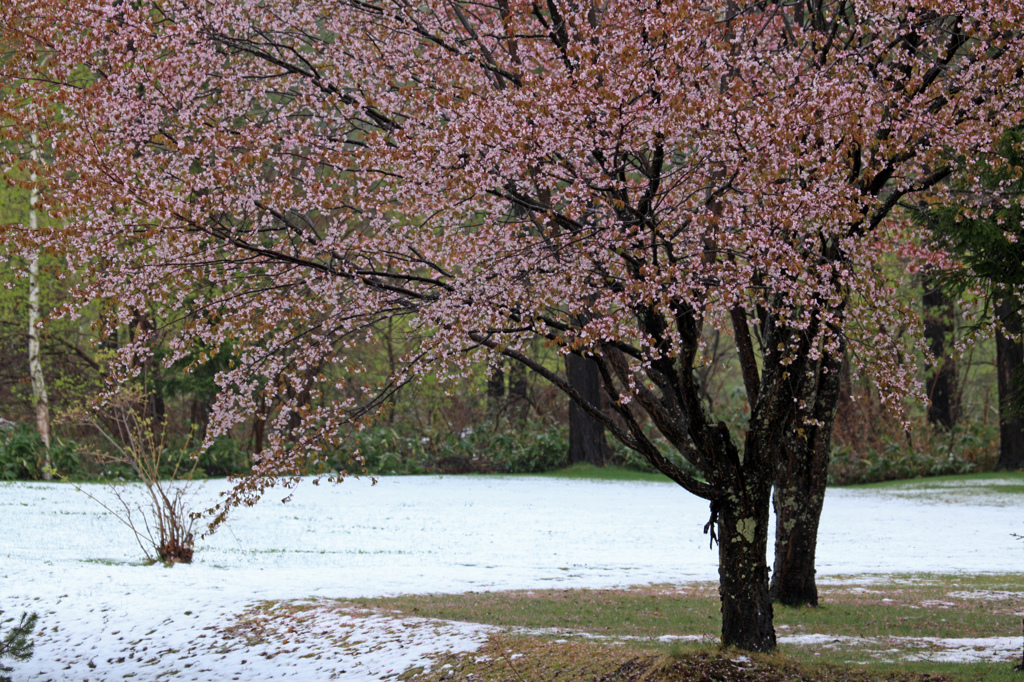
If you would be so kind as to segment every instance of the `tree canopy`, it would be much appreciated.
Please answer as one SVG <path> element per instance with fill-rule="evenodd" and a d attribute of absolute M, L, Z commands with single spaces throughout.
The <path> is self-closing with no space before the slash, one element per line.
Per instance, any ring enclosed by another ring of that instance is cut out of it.
<path fill-rule="evenodd" d="M 4 77 L 22 84 L 2 105 L 12 138 L 37 128 L 55 161 L 44 188 L 52 211 L 67 216 L 68 226 L 43 237 L 92 276 L 81 295 L 116 300 L 123 322 L 145 306 L 185 319 L 172 362 L 198 341 L 213 350 L 232 342 L 238 362 L 218 375 L 221 392 L 210 428 L 211 438 L 258 409 L 258 393 L 300 384 L 327 360 L 344 362 L 346 343 L 373 336 L 380 320 L 403 316 L 425 339 L 384 385 L 366 386 L 353 362 L 325 406 L 286 402 L 250 481 L 297 473 L 352 420 L 425 371 L 461 372 L 476 353 L 503 354 L 549 379 L 624 442 L 686 489 L 712 502 L 712 529 L 722 537 L 724 642 L 761 650 L 774 647 L 764 562 L 768 496 L 779 448 L 805 385 L 846 342 L 892 404 L 917 389 L 912 350 L 888 330 L 920 327 L 911 302 L 900 301 L 889 275 L 893 259 L 910 271 L 945 258 L 897 206 L 906 197 L 948 199 L 950 178 L 961 178 L 985 197 L 993 192 L 972 178 L 977 163 L 997 163 L 1002 132 L 1021 124 L 1022 3 L 960 0 L 775 2 L 497 0 L 493 3 L 332 0 L 202 1 L 28 0 L 0 9 L 7 44 L 20 46 L 2 65 Z M 730 433 L 702 401 L 695 369 L 704 362 L 702 331 L 712 325 L 729 332 L 737 345 L 751 412 L 746 433 Z M 590 404 L 529 352 L 535 340 L 597 361 L 616 419 Z M 643 428 L 646 420 L 703 474 L 696 478 L 675 466 Z M 142 334 L 124 353 L 126 372 L 147 348 Z M 251 501 L 255 487 L 241 487 L 232 502 Z M 846 338 L 848 323 L 866 331 Z"/>
<path fill-rule="evenodd" d="M 1013 297 L 1024 287 L 1024 223 L 1020 199 L 1024 191 L 1024 134 L 1019 130 L 1009 130 L 994 151 L 1000 156 L 995 163 L 981 158 L 976 166 L 980 179 L 989 190 L 981 198 L 965 194 L 976 190 L 976 186 L 954 186 L 952 197 L 956 203 L 937 206 L 922 205 L 920 212 L 921 221 L 930 228 L 943 246 L 959 256 L 962 267 L 955 273 L 963 283 L 965 278 L 973 284 L 979 283 L 1001 295 Z"/>

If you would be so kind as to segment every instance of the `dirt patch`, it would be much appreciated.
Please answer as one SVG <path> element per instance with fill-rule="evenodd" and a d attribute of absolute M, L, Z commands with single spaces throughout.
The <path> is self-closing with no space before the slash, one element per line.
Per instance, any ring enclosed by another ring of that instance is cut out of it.
<path fill-rule="evenodd" d="M 864 682 L 870 680 L 885 680 L 891 682 L 938 682 L 948 678 L 927 674 L 894 673 L 882 676 L 854 671 L 831 668 L 803 670 L 795 665 L 782 662 L 770 662 L 759 657 L 735 656 L 720 654 L 699 653 L 685 656 L 638 657 L 631 659 L 612 672 L 597 678 L 597 682 Z"/>

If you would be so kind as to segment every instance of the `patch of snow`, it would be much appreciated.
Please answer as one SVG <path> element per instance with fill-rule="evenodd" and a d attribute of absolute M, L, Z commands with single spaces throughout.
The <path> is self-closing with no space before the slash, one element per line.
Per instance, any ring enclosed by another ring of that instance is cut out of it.
<path fill-rule="evenodd" d="M 923 648 L 932 647 L 936 649 L 907 656 L 907 660 L 924 660 L 936 662 L 964 663 L 982 661 L 997 662 L 1021 657 L 1021 637 L 992 637 L 990 638 L 923 638 L 905 639 L 909 644 Z"/>
<path fill-rule="evenodd" d="M 816 633 L 808 633 L 810 634 L 792 635 L 787 635 L 776 637 L 779 644 L 790 644 L 800 646 L 813 646 L 829 648 L 839 645 L 860 644 L 872 641 L 866 638 Z"/>
<path fill-rule="evenodd" d="M 987 479 L 953 480 L 917 480 L 901 482 L 881 488 L 861 489 L 850 489 L 849 492 L 870 492 L 885 497 L 915 501 L 925 504 L 942 506 L 947 505 L 957 506 L 974 502 L 989 505 L 1003 506 L 1015 504 L 1016 496 L 999 491 L 999 487 L 1019 487 L 1021 483 L 1020 479 L 1006 478 L 993 478 Z"/>
<path fill-rule="evenodd" d="M 788 635 L 777 637 L 780 644 L 823 648 L 858 647 L 878 657 L 890 659 L 961 663 L 1005 661 L 1020 657 L 1021 641 L 1020 637 L 962 638 L 907 637 L 889 637 L 877 638 L 816 634 Z M 916 650 L 907 654 L 907 649 Z"/>
<path fill-rule="evenodd" d="M 692 634 L 688 635 L 663 635 L 657 638 L 659 641 L 667 643 L 677 641 L 707 641 L 711 638 L 707 635 L 699 635 Z M 717 636 L 713 638 L 717 641 Z M 638 637 L 635 639 L 642 639 Z"/>
<path fill-rule="evenodd" d="M 558 642 L 567 642 L 566 637 L 599 641 L 615 642 L 638 641 L 651 641 L 652 637 L 633 635 L 603 635 L 589 632 L 557 627 L 536 628 L 514 627 L 507 630 L 513 634 L 528 636 L 554 636 L 559 637 Z M 653 639 L 665 643 L 680 641 L 706 642 L 711 641 L 718 641 L 718 637 L 704 634 L 666 634 Z"/>
<path fill-rule="evenodd" d="M 948 596 L 959 599 L 972 600 L 995 601 L 1020 599 L 1018 600 L 1024 600 L 1024 592 L 988 590 L 970 590 L 966 591 L 956 591 L 948 593 Z"/>
<path fill-rule="evenodd" d="M 980 487 L 1015 485 L 1021 485 L 1020 479 L 1012 478 L 993 477 L 981 479 L 954 479 L 950 480 L 934 479 L 915 479 L 892 484 L 889 489 L 902 490 L 925 491 L 931 489 L 966 489 Z"/>
<path fill-rule="evenodd" d="M 78 680 L 100 675 L 102 679 L 181 679 L 205 681 L 267 679 L 326 679 L 379 680 L 414 667 L 430 668 L 428 655 L 441 651 L 474 651 L 485 641 L 489 627 L 416 618 L 393 618 L 368 612 L 344 611 L 319 602 L 289 603 L 253 607 L 239 614 L 210 612 L 202 603 L 194 605 L 195 611 L 185 611 L 160 621 L 133 623 L 108 610 L 89 609 L 77 618 L 64 612 L 57 623 L 48 618 L 46 635 L 38 639 L 35 658 L 16 667 L 19 676 L 46 675 L 49 679 Z"/>
<path fill-rule="evenodd" d="M 329 678 L 344 669 L 345 680 L 377 680 L 428 661 L 430 651 L 474 651 L 490 630 L 483 626 L 449 624 L 332 609 L 322 600 L 416 593 L 584 587 L 601 588 L 717 580 L 717 554 L 701 531 L 709 515 L 707 503 L 668 483 L 584 481 L 530 477 L 421 477 L 383 477 L 375 487 L 367 479 L 317 487 L 303 481 L 285 505 L 278 501 L 292 491 L 272 493 L 255 508 L 238 510 L 221 532 L 198 543 L 194 565 L 140 566 L 141 553 L 129 531 L 87 497 L 60 483 L 0 483 L 0 607 L 8 614 L 38 611 L 40 631 L 33 660 L 16 665 L 15 679 L 120 679 L 133 671 L 140 680 L 162 675 L 181 680 Z M 828 491 L 817 549 L 819 577 L 858 575 L 857 584 L 871 584 L 874 576 L 910 572 L 960 573 L 1014 572 L 1024 563 L 1024 543 L 1012 542 L 1004 530 L 1019 523 L 1020 496 L 989 492 L 966 503 L 944 503 L 864 489 Z M 196 485 L 198 508 L 214 503 L 229 484 L 218 479 Z M 366 646 L 323 648 L 332 630 Z M 278 619 L 294 629 L 286 634 L 272 624 Z M 104 495 L 103 486 L 90 486 L 91 493 Z M 267 608 L 278 617 L 265 620 Z"/>

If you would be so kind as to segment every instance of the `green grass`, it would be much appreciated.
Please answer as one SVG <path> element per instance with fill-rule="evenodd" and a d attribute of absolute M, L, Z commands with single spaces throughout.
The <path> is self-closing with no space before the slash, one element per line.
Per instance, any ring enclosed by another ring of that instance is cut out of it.
<path fill-rule="evenodd" d="M 959 490 L 1011 494 L 1024 494 L 1024 472 L 987 472 L 959 475 L 952 475 L 898 480 L 875 483 L 841 486 L 845 488 L 886 489 L 895 489 L 899 490 L 939 488 L 955 483 L 962 484 L 957 486 Z M 588 464 L 577 464 L 565 468 L 538 474 L 528 474 L 534 476 L 583 480 L 595 480 L 671 482 L 667 477 L 659 473 L 648 473 L 615 466 L 598 467 Z M 1009 481 L 1006 483 L 986 483 L 989 481 Z"/>
<path fill-rule="evenodd" d="M 855 637 L 904 637 L 975 638 L 1020 636 L 1022 619 L 1017 615 L 1024 607 L 1024 574 L 976 576 L 946 576 L 922 575 L 897 578 L 883 584 L 858 586 L 821 586 L 820 591 L 821 606 L 811 609 L 777 608 L 776 624 L 785 626 L 785 634 L 816 632 Z M 1008 598 L 990 599 L 995 592 Z"/>
<path fill-rule="evenodd" d="M 952 483 L 966 484 L 966 487 L 999 489 L 999 492 L 1010 492 L 1015 493 L 1024 492 L 1024 472 L 998 471 L 1000 472 L 989 472 L 897 480 L 849 486 L 843 486 L 848 488 L 889 489 L 925 488 L 938 487 Z M 1011 484 L 989 484 L 985 482 L 995 480 L 1020 482 Z M 972 483 L 979 484 L 972 487 Z"/>
<path fill-rule="evenodd" d="M 545 477 L 590 480 L 641 481 L 671 483 L 670 479 L 659 473 L 648 473 L 615 466 L 598 467 L 590 464 L 577 464 L 565 468 L 532 475 Z"/>
<path fill-rule="evenodd" d="M 657 586 L 623 590 L 537 590 L 471 593 L 451 595 L 415 595 L 357 602 L 362 607 L 396 610 L 406 613 L 455 620 L 535 630 L 557 628 L 567 635 L 577 631 L 604 638 L 647 638 L 654 633 L 704 634 L 715 638 L 720 627 L 716 586 L 698 583 L 680 591 L 675 587 Z"/>
<path fill-rule="evenodd" d="M 140 561 L 133 561 L 116 559 L 102 558 L 90 558 L 80 560 L 84 563 L 89 563 L 110 566 L 146 566 L 153 565 L 154 562 L 148 562 L 144 560 Z"/>
<path fill-rule="evenodd" d="M 907 674 L 940 674 L 956 680 L 1023 680 L 1024 676 L 1011 673 L 1011 663 L 945 663 L 911 660 L 916 657 L 941 655 L 945 647 L 926 638 L 977 639 L 996 637 L 1021 638 L 1021 617 L 1024 613 L 1024 574 L 967 576 L 907 575 L 888 578 L 883 582 L 855 578 L 820 586 L 821 604 L 818 608 L 776 608 L 775 621 L 778 636 L 827 635 L 811 643 L 782 642 L 772 660 L 781 665 L 791 663 L 812 671 L 824 666 L 832 671 L 805 679 L 832 679 L 833 671 L 856 669 L 877 677 Z M 346 602 L 360 607 L 412 615 L 501 626 L 508 636 L 580 645 L 617 647 L 623 662 L 632 655 L 681 657 L 717 650 L 720 618 L 716 584 L 697 583 L 684 586 L 653 586 L 615 590 L 540 590 L 471 593 L 454 595 L 420 595 Z M 697 641 L 682 641 L 684 635 Z"/>

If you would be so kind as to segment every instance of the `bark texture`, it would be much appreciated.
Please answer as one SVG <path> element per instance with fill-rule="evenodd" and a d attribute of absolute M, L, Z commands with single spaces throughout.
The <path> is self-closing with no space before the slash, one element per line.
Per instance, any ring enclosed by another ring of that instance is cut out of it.
<path fill-rule="evenodd" d="M 997 305 L 997 313 L 1003 323 L 996 336 L 1000 431 L 1000 454 L 997 464 L 997 469 L 1010 470 L 1024 469 L 1024 403 L 1024 391 L 1021 384 L 1024 379 L 1024 340 L 1021 335 L 1024 328 L 1022 317 L 1013 300 L 1003 299 Z"/>
<path fill-rule="evenodd" d="M 487 395 L 489 408 L 494 412 L 500 412 L 504 405 L 505 393 L 505 373 L 503 367 L 498 364 L 490 368 L 487 379 Z"/>
<path fill-rule="evenodd" d="M 766 555 L 769 516 L 768 509 L 770 486 L 753 480 L 753 484 L 730 491 L 718 508 L 720 590 L 722 621 L 722 646 L 735 646 L 748 651 L 769 652 L 777 646 L 773 622 L 773 607 L 770 599 Z"/>
<path fill-rule="evenodd" d="M 775 559 L 770 589 L 771 601 L 789 606 L 818 605 L 815 563 L 817 533 L 826 489 L 834 420 L 842 390 L 842 354 L 822 360 L 802 394 L 806 409 L 798 412 L 787 434 L 776 474 L 773 504 L 776 516 Z"/>
<path fill-rule="evenodd" d="M 41 316 L 39 274 L 39 252 L 32 254 L 29 264 L 28 321 L 28 359 L 33 401 L 35 408 L 36 425 L 44 446 L 42 466 L 42 475 L 44 480 L 51 480 L 52 476 L 50 472 L 52 464 L 49 452 L 50 446 L 51 423 L 46 385 L 41 362 L 39 333 Z M 33 188 L 30 197 L 29 226 L 33 235 L 38 229 L 38 221 L 36 206 L 39 199 L 38 189 Z M 38 161 L 38 136 L 33 132 L 31 154 L 34 161 Z M 36 174 L 32 173 L 30 178 L 33 183 L 37 180 Z"/>
<path fill-rule="evenodd" d="M 47 390 L 41 362 L 39 329 L 41 313 L 40 315 L 39 261 L 38 254 L 34 254 L 29 263 L 28 350 L 28 357 L 33 399 L 35 406 L 36 424 L 46 450 L 50 448 L 50 421 Z M 50 465 L 48 452 L 44 455 L 46 468 Z M 48 481 L 52 476 L 44 470 L 43 475 Z"/>
<path fill-rule="evenodd" d="M 526 418 L 530 406 L 529 401 L 528 385 L 526 369 L 518 363 L 513 363 L 510 369 L 508 383 L 507 403 L 510 416 L 521 420 Z"/>
<path fill-rule="evenodd" d="M 585 463 L 603 467 L 611 454 L 606 438 L 604 425 L 593 418 L 576 402 L 569 400 L 569 460 L 571 464 Z M 565 358 L 567 382 L 580 394 L 584 401 L 599 407 L 602 403 L 599 368 L 593 360 L 569 353 Z"/>
<path fill-rule="evenodd" d="M 958 411 L 956 386 L 957 382 L 957 368 L 956 361 L 950 351 L 952 345 L 954 329 L 953 324 L 954 312 L 951 300 L 932 277 L 924 277 L 923 282 L 924 291 L 922 296 L 924 335 L 930 350 L 935 358 L 934 363 L 927 368 L 926 389 L 930 402 L 927 413 L 929 423 L 948 429 L 952 428 L 957 421 Z"/>

